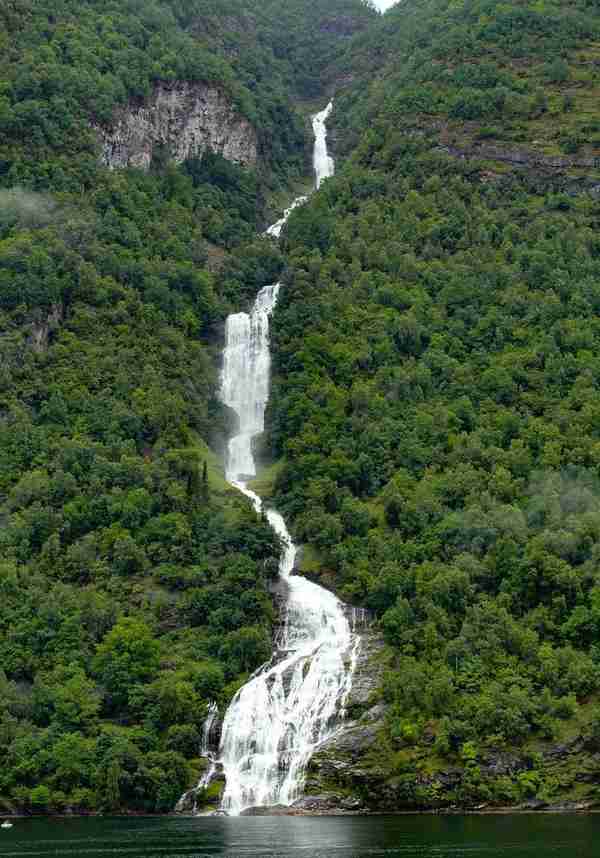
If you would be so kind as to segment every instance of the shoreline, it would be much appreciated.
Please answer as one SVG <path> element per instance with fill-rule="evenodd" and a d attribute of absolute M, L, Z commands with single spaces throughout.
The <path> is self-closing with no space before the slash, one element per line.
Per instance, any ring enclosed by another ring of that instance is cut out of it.
<path fill-rule="evenodd" d="M 452 809 L 446 808 L 442 809 L 361 811 L 301 811 L 285 808 L 257 809 L 264 812 L 244 813 L 239 816 L 226 816 L 222 814 L 148 813 L 150 812 L 125 811 L 106 813 L 97 812 L 52 814 L 17 813 L 0 813 L 0 820 L 19 820 L 119 819 L 136 818 L 161 819 L 239 819 L 277 817 L 348 817 L 453 816 L 505 816 L 574 815 L 583 816 L 600 814 L 600 805 L 592 807 L 578 806 L 569 807 L 551 806 L 544 808 L 520 807 L 504 807 L 473 809 L 461 808 Z"/>

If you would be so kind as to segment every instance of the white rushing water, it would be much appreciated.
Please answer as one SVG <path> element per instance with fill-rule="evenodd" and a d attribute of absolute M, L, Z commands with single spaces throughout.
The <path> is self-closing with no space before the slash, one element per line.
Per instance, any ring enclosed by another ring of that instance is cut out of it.
<path fill-rule="evenodd" d="M 200 757 L 204 758 L 208 761 L 208 765 L 204 773 L 195 788 L 182 796 L 175 808 L 175 812 L 185 812 L 188 808 L 191 803 L 193 812 L 196 812 L 197 802 L 198 795 L 202 796 L 202 791 L 209 786 L 217 771 L 217 756 L 215 753 L 215 747 L 212 741 L 212 732 L 219 713 L 217 703 L 213 701 L 209 705 L 207 713 L 203 726 L 202 739 L 200 749 Z"/>
<path fill-rule="evenodd" d="M 308 196 L 300 196 L 294 200 L 288 209 L 286 209 L 281 219 L 276 222 L 266 230 L 266 234 L 276 238 L 279 238 L 284 227 L 292 212 L 297 208 L 302 205 L 308 200 Z"/>
<path fill-rule="evenodd" d="M 326 123 L 333 109 L 333 102 L 330 102 L 324 110 L 314 116 L 312 121 L 315 140 L 313 155 L 313 164 L 315 175 L 315 181 L 316 189 L 319 189 L 323 180 L 333 175 L 335 167 L 333 159 L 329 156 L 327 145 L 327 136 Z"/>
<path fill-rule="evenodd" d="M 287 585 L 287 600 L 284 623 L 274 656 L 241 688 L 225 714 L 219 755 L 227 781 L 221 808 L 234 816 L 252 806 L 290 805 L 301 794 L 305 768 L 315 749 L 338 729 L 351 684 L 359 643 L 348 622 L 341 602 L 329 591 L 293 573 L 296 550 L 282 516 L 274 510 L 266 510 L 268 520 L 285 545 L 279 573 Z M 279 296 L 279 283 L 260 290 L 250 314 L 237 313 L 227 319 L 221 395 L 223 400 L 239 417 L 239 431 L 229 442 L 226 479 L 251 499 L 258 512 L 262 509 L 262 500 L 246 486 L 246 480 L 256 474 L 252 445 L 253 438 L 263 431 L 270 379 L 269 319 Z M 313 118 L 315 186 L 334 173 L 334 163 L 327 151 L 326 122 L 332 108 L 332 104 Z M 286 216 L 267 232 L 278 237 L 291 210 L 305 201 L 302 197 L 286 212 Z"/>
<path fill-rule="evenodd" d="M 203 726 L 203 732 L 200 756 L 204 757 L 208 760 L 209 764 L 197 787 L 198 792 L 199 791 L 209 786 L 216 772 L 217 766 L 217 758 L 213 750 L 211 739 L 211 734 L 216 720 L 218 716 L 218 706 L 216 702 L 211 702 L 208 709 L 208 713 Z"/>

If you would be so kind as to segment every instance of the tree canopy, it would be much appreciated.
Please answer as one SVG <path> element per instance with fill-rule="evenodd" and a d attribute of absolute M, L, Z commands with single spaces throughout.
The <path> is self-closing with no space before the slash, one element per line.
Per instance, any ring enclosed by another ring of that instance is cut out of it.
<path fill-rule="evenodd" d="M 275 380 L 268 421 L 272 454 L 279 462 L 273 497 L 290 518 L 298 541 L 306 543 L 304 569 L 332 583 L 345 599 L 375 611 L 386 639 L 388 666 L 383 693 L 389 707 L 379 758 L 367 761 L 404 785 L 403 799 L 411 806 L 595 795 L 594 787 L 582 787 L 577 769 L 591 765 L 585 749 L 576 762 L 556 764 L 551 743 L 593 732 L 600 688 L 600 652 L 597 639 L 599 466 L 598 285 L 598 121 L 596 50 L 600 17 L 593 3 L 514 3 L 425 1 L 400 5 L 350 43 L 344 60 L 357 78 L 339 97 L 332 121 L 339 171 L 305 207 L 293 213 L 283 242 L 287 263 L 273 334 Z M 516 754 L 533 773 L 525 779 L 484 772 L 479 761 L 493 750 Z M 434 779 L 445 765 L 463 772 L 456 787 Z M 573 155 L 588 159 L 582 168 L 559 157 Z M 516 146 L 532 156 L 510 160 Z"/>

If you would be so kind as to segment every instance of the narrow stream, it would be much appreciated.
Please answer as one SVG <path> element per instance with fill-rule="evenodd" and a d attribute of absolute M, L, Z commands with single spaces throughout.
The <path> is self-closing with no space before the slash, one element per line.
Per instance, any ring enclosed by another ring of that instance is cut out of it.
<path fill-rule="evenodd" d="M 293 573 L 297 550 L 280 513 L 267 509 L 267 519 L 286 545 L 279 570 L 288 587 L 284 624 L 273 657 L 240 690 L 228 708 L 224 719 L 219 756 L 227 782 L 221 808 L 232 816 L 248 808 L 257 806 L 290 805 L 302 794 L 306 766 L 315 749 L 338 729 L 351 684 L 360 639 L 353 634 L 341 602 L 329 591 Z M 264 416 L 269 394 L 270 377 L 269 320 L 279 297 L 279 283 L 261 289 L 250 313 L 236 313 L 227 318 L 221 398 L 239 417 L 238 433 L 229 441 L 226 474 L 227 480 L 247 496 L 260 513 L 263 501 L 246 484 L 256 473 L 252 442 L 264 429 Z M 313 117 L 315 186 L 334 173 L 334 163 L 327 150 L 326 121 L 332 109 L 332 104 Z M 292 210 L 306 200 L 300 197 L 267 233 L 277 238 Z"/>

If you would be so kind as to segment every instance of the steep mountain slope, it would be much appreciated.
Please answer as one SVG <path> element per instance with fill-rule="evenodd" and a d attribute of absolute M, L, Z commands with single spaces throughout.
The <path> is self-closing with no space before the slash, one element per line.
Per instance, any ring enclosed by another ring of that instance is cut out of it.
<path fill-rule="evenodd" d="M 212 0 L 9 2 L 0 9 L 0 466 L 0 754 L 0 806 L 37 811 L 119 809 L 167 811 L 198 776 L 199 729 L 211 699 L 225 704 L 241 681 L 270 655 L 274 608 L 268 588 L 281 549 L 271 529 L 224 483 L 220 458 L 230 416 L 217 400 L 219 327 L 229 306 L 276 277 L 283 262 L 278 249 L 253 237 L 263 222 L 266 195 L 303 176 L 306 162 L 304 122 L 292 107 L 298 91 L 288 55 L 275 55 L 278 20 L 273 3 L 269 31 L 253 41 L 245 22 L 259 20 L 253 3 Z M 207 150 L 176 165 L 169 147 L 156 147 L 148 170 L 109 170 L 102 164 L 98 127 L 111 128 L 117 111 L 151 110 L 156 91 L 183 87 L 215 90 L 257 133 L 259 158 L 253 170 Z M 323 30 L 319 50 L 334 55 L 344 34 Z M 313 4 L 295 2 L 289 9 L 308 32 Z M 361 3 L 350 0 L 345 6 L 362 14 Z"/>
<path fill-rule="evenodd" d="M 563 3 L 497 3 L 493 0 L 458 4 L 433 0 L 416 0 L 393 9 L 363 35 L 355 38 L 339 68 L 363 79 L 345 99 L 338 102 L 338 125 L 348 131 L 340 136 L 348 152 L 365 123 L 383 110 L 388 121 L 417 123 L 423 130 L 441 133 L 441 139 L 456 145 L 498 144 L 514 148 L 525 146 L 532 154 L 548 157 L 566 155 L 591 158 L 600 152 L 597 105 L 598 101 L 598 21 L 594 4 L 581 0 Z"/>
<path fill-rule="evenodd" d="M 425 0 L 402 4 L 351 44 L 344 61 L 358 80 L 338 98 L 333 130 L 345 165 L 310 204 L 293 215 L 285 238 L 289 264 L 273 331 L 276 372 L 270 420 L 277 503 L 295 522 L 295 535 L 307 544 L 303 567 L 379 616 L 388 646 L 383 695 L 387 714 L 368 734 L 368 748 L 335 747 L 316 767 L 315 791 L 356 796 L 371 808 L 597 800 L 595 781 L 600 720 L 599 599 L 600 426 L 598 201 L 596 63 L 600 18 L 595 4 Z"/>
<path fill-rule="evenodd" d="M 283 74 L 269 48 L 256 49 L 257 57 L 245 54 L 238 37 L 228 52 L 222 45 L 227 25 L 221 4 L 199 0 L 181 3 L 160 2 L 90 3 L 80 0 L 63 0 L 59 3 L 12 4 L 2 11 L 5 45 L 1 56 L 4 85 L 1 119 L 5 183 L 30 183 L 36 175 L 38 188 L 50 186 L 54 190 L 73 190 L 75 180 L 86 188 L 98 182 L 94 124 L 110 124 L 116 105 L 149 98 L 156 82 L 193 81 L 215 85 L 230 98 L 234 107 L 253 124 L 260 134 L 261 160 L 271 168 L 290 169 L 282 164 L 296 154 L 302 167 L 303 135 L 281 80 Z M 193 23 L 220 12 L 221 30 L 215 34 L 193 35 Z M 270 84 L 253 93 L 245 83 L 253 80 L 249 68 L 260 78 L 270 78 Z M 246 5 L 237 1 L 231 9 L 230 27 L 243 15 Z M 235 72 L 232 63 L 242 50 L 242 73 Z"/>

